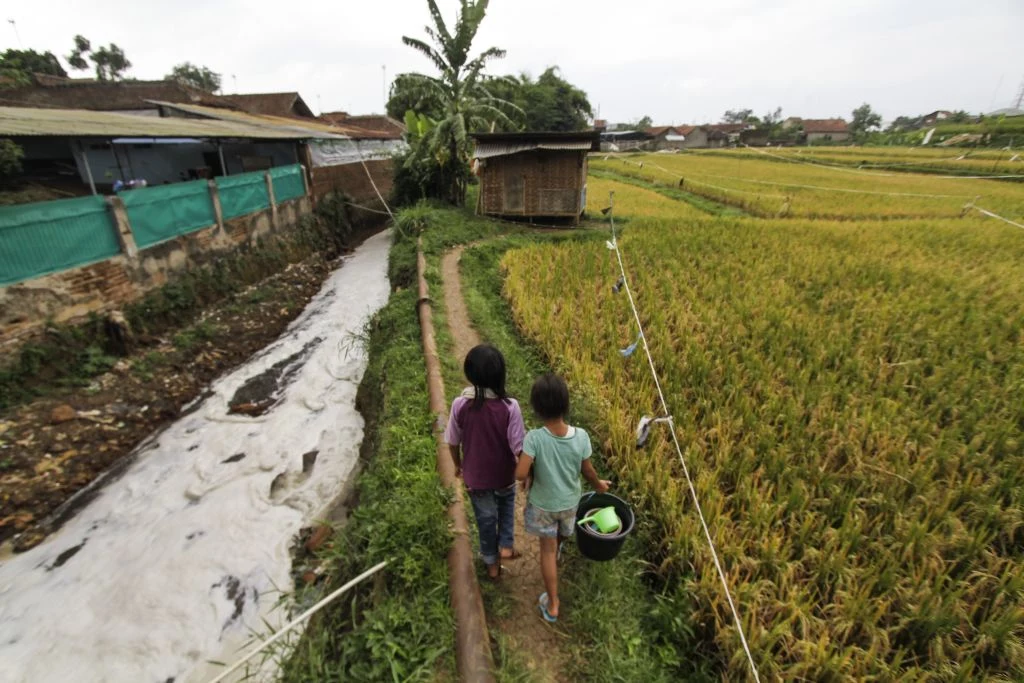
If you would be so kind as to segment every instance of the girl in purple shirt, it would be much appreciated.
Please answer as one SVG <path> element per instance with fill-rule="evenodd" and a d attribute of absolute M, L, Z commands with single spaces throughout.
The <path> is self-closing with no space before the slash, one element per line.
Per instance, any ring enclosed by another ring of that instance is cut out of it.
<path fill-rule="evenodd" d="M 505 393 L 506 368 L 503 356 L 495 347 L 484 344 L 472 348 L 464 360 L 464 373 L 471 385 L 453 400 L 444 439 L 449 445 L 457 476 L 461 476 L 469 492 L 480 537 L 480 552 L 490 578 L 495 580 L 500 574 L 502 559 L 515 559 L 518 555 L 514 548 L 515 493 L 516 489 L 515 470 L 525 435 L 525 428 L 519 404 Z"/>

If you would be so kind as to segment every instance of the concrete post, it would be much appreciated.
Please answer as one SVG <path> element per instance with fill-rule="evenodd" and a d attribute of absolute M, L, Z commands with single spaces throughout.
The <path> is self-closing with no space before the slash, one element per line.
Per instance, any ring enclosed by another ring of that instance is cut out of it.
<path fill-rule="evenodd" d="M 219 230 L 223 232 L 225 229 L 222 206 L 219 197 L 219 192 L 215 180 L 211 179 L 208 182 L 208 187 L 213 208 L 216 222 Z"/>
<path fill-rule="evenodd" d="M 265 174 L 265 179 L 269 203 L 271 211 L 271 219 L 272 225 L 275 230 L 279 230 L 279 224 L 278 211 L 273 188 L 272 176 L 268 170 Z"/>
<path fill-rule="evenodd" d="M 138 249 L 131 228 L 127 212 L 123 202 L 121 198 L 117 196 L 108 196 L 106 200 L 111 212 L 111 216 L 113 220 L 116 233 L 122 252 L 130 259 L 135 259 L 138 255 Z"/>

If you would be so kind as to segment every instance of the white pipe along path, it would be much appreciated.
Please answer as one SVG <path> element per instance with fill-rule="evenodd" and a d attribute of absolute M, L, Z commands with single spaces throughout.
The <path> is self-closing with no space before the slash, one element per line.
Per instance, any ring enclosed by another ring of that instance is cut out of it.
<path fill-rule="evenodd" d="M 300 529 L 322 517 L 354 470 L 363 436 L 363 421 L 355 407 L 356 390 L 368 362 L 362 334 L 366 321 L 388 300 L 389 286 L 386 271 L 391 232 L 382 232 L 367 240 L 333 272 L 305 310 L 279 339 L 238 368 L 214 382 L 202 403 L 136 449 L 133 462 L 74 517 L 41 545 L 0 562 L 0 681 L 7 683 L 187 683 L 208 681 L 225 670 L 222 663 L 239 659 L 255 638 L 269 635 L 264 619 L 275 629 L 293 617 L 278 601 L 292 586 L 290 549 Z M 283 372 L 273 393 L 274 405 L 258 419 L 228 414 L 228 403 L 243 384 L 274 367 Z M 257 672 L 256 681 L 274 676 L 269 666 Z"/>

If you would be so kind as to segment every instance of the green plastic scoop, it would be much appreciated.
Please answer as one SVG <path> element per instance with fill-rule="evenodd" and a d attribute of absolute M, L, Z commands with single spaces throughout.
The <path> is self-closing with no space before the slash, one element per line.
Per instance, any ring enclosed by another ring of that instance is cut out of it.
<path fill-rule="evenodd" d="M 592 523 L 601 534 L 609 534 L 619 530 L 621 527 L 621 521 L 613 506 L 609 506 L 600 509 L 596 509 L 592 511 L 586 516 L 578 521 L 578 525 L 582 526 L 587 523 Z"/>

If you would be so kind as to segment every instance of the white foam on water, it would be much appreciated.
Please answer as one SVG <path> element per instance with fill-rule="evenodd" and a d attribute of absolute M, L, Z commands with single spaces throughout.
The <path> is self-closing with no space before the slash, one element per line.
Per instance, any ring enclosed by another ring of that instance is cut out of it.
<path fill-rule="evenodd" d="M 285 609 L 275 608 L 282 592 L 292 589 L 290 546 L 301 528 L 323 514 L 354 469 L 363 435 L 363 421 L 355 407 L 355 393 L 367 365 L 366 347 L 359 337 L 366 322 L 388 299 L 387 261 L 391 235 L 385 231 L 369 239 L 329 277 L 320 292 L 280 338 L 242 366 L 210 385 L 212 393 L 201 405 L 139 448 L 134 462 L 61 529 L 42 544 L 0 564 L 0 680 L 6 683 L 89 682 L 178 683 L 207 681 L 223 669 L 209 661 L 234 662 L 255 633 L 267 634 L 264 618 L 276 625 L 286 622 Z M 282 392 L 281 402 L 260 418 L 228 414 L 228 401 L 245 381 L 305 349 L 300 366 Z M 319 451 L 311 472 L 303 474 L 303 453 Z M 243 452 L 246 457 L 225 462 Z"/>

